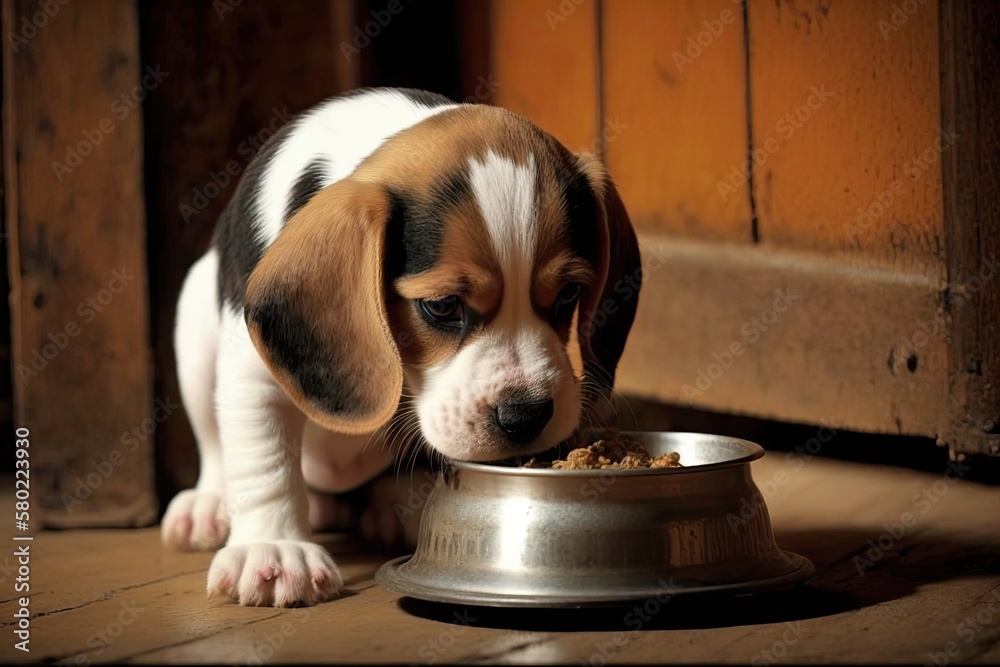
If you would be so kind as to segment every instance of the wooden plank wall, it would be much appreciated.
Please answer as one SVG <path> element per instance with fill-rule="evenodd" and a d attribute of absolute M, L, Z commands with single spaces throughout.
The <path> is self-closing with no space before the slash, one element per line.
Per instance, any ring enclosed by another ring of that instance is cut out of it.
<path fill-rule="evenodd" d="M 997 236 L 986 197 L 996 189 L 982 181 L 993 161 L 978 145 L 992 146 L 996 92 L 989 88 L 993 9 L 977 9 L 967 0 L 902 4 L 887 0 L 866 3 L 612 0 L 535 4 L 517 0 L 493 0 L 493 66 L 505 83 L 496 101 L 533 119 L 575 149 L 605 132 L 604 156 L 639 233 L 647 268 L 641 307 L 619 370 L 619 390 L 710 410 L 806 422 L 833 421 L 857 430 L 941 436 L 958 451 L 985 451 L 957 432 L 948 395 L 976 385 L 977 407 L 963 402 L 962 427 L 994 441 L 1000 416 L 989 408 L 997 363 L 976 364 L 996 358 L 997 335 L 977 333 L 998 317 L 993 284 L 971 296 L 963 315 L 952 312 L 950 294 L 967 286 Z M 963 78 L 943 70 L 941 39 L 952 45 Z M 953 111 L 942 118 L 942 81 L 955 87 Z M 949 195 L 944 164 L 960 172 Z M 954 137 L 958 125 L 981 142 Z M 962 44 L 983 45 L 973 56 Z"/>
<path fill-rule="evenodd" d="M 663 138 L 651 143 L 682 166 L 716 153 L 740 129 L 744 155 L 712 173 L 689 169 L 684 190 L 671 191 L 677 169 L 661 163 L 644 176 L 637 202 L 641 224 L 646 199 L 667 192 L 652 206 L 665 216 L 692 191 L 714 208 L 685 228 L 677 224 L 641 227 L 646 247 L 671 254 L 661 271 L 650 273 L 633 336 L 622 363 L 621 388 L 705 409 L 808 422 L 833 420 L 858 430 L 937 435 L 948 374 L 947 342 L 938 324 L 944 273 L 939 159 L 916 163 L 938 135 L 936 10 L 921 11 L 885 38 L 878 22 L 891 20 L 893 2 L 872 3 L 748 3 L 742 23 L 743 4 L 721 2 L 708 13 L 699 2 L 697 20 L 675 20 L 658 51 L 675 59 L 679 90 L 662 101 L 663 107 L 680 106 L 686 113 L 662 123 Z M 752 244 L 722 236 L 727 211 L 719 209 L 720 198 L 749 197 Z M 724 81 L 743 78 L 745 100 L 712 101 Z M 642 24 L 656 35 L 667 22 L 650 12 L 633 18 L 632 40 Z M 625 158 L 639 172 L 656 149 Z M 641 97 L 637 89 L 616 92 L 609 77 L 606 93 Z M 719 62 L 728 45 L 730 59 Z M 662 359 L 654 368 L 644 360 Z M 628 189 L 628 166 L 622 187 Z"/>
<path fill-rule="evenodd" d="M 599 91 L 598 28 L 596 4 L 591 2 L 540 3 L 534 0 L 495 0 L 491 2 L 490 29 L 490 61 L 493 74 L 500 83 L 493 95 L 493 103 L 526 116 L 574 151 L 588 150 L 600 153 L 600 129 L 602 125 Z"/>
<path fill-rule="evenodd" d="M 746 86 L 742 11 L 730 0 L 690 3 L 653 0 L 604 0 L 602 16 L 604 74 L 603 103 L 607 126 L 621 128 L 607 144 L 605 160 L 622 193 L 633 222 L 640 232 L 663 233 L 742 244 L 753 243 L 749 185 L 739 176 L 721 195 L 717 183 L 730 179 L 734 169 L 744 169 L 747 157 Z"/>
<path fill-rule="evenodd" d="M 4 165 L 13 330 L 12 335 L 16 424 L 31 429 L 31 516 L 36 526 L 143 525 L 156 519 L 156 501 L 152 491 L 152 373 L 149 342 L 142 159 L 142 97 L 155 94 L 160 79 L 141 68 L 135 4 L 118 0 L 48 4 L 46 10 L 31 0 L 3 1 Z"/>
<path fill-rule="evenodd" d="M 816 258 L 815 266 L 830 269 L 824 287 L 805 295 L 815 312 L 776 331 L 786 350 L 758 370 L 779 401 L 819 415 L 824 411 L 861 428 L 931 435 L 938 433 L 948 373 L 947 341 L 938 318 L 945 271 L 941 185 L 941 154 L 952 143 L 939 118 L 937 11 L 935 3 L 917 4 L 915 13 L 898 15 L 898 2 L 882 1 L 841 5 L 749 2 L 749 72 L 753 147 L 757 154 L 753 190 L 761 249 L 789 257 Z M 794 379 L 818 375 L 823 382 L 800 383 Z M 842 296 L 853 287 L 856 297 L 848 304 Z M 824 315 L 837 311 L 836 321 Z"/>
<path fill-rule="evenodd" d="M 945 275 L 941 183 L 941 145 L 946 151 L 955 141 L 941 126 L 939 84 L 938 15 L 936 2 L 914 3 L 916 10 L 898 28 L 891 22 L 899 4 L 893 0 L 839 4 L 829 3 L 750 3 L 750 81 L 754 147 L 772 146 L 758 168 L 754 181 L 761 241 L 776 249 L 799 249 L 832 256 L 837 262 L 865 269 L 880 268 L 937 281 Z"/>
<path fill-rule="evenodd" d="M 13 409 L 13 372 L 11 342 L 11 303 L 5 308 L 0 308 L 0 435 L 6 441 L 14 438 Z M 3 220 L 0 230 L 0 294 L 10 294 L 10 278 L 8 270 L 8 225 L 2 185 L 0 185 L 0 216 Z M 0 460 L 0 471 L 14 471 L 16 462 L 15 454 L 12 450 Z M 3 177 L 3 164 L 0 160 L 0 184 L 6 183 Z M 3 138 L 0 132 L 0 154 L 3 154 Z M 0 48 L 0 73 L 2 70 L 3 50 Z M 2 103 L 2 78 L 0 78 L 0 103 Z"/>
<path fill-rule="evenodd" d="M 942 94 L 941 125 L 953 129 L 958 137 L 953 148 L 943 156 L 945 240 L 948 250 L 950 337 L 950 422 L 943 430 L 948 442 L 963 442 L 967 451 L 1000 454 L 1000 203 L 1000 49 L 1000 5 L 966 0 L 944 0 L 941 4 Z"/>

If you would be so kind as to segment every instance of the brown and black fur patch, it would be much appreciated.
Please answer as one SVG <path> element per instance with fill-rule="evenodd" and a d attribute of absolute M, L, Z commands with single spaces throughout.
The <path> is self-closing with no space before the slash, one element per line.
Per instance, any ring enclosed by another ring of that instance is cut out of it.
<path fill-rule="evenodd" d="M 347 433 L 371 430 L 388 420 L 396 409 L 402 387 L 402 364 L 423 368 L 437 365 L 453 355 L 497 314 L 503 299 L 504 286 L 498 258 L 468 180 L 470 159 L 482 160 L 490 151 L 523 166 L 533 155 L 537 171 L 536 204 L 538 240 L 531 275 L 533 305 L 566 340 L 572 316 L 551 317 L 561 289 L 568 283 L 581 284 L 578 333 L 586 371 L 598 385 L 609 386 L 635 312 L 635 298 L 598 327 L 590 326 L 595 313 L 624 274 L 638 270 L 638 248 L 626 213 L 602 166 L 588 158 L 577 158 L 531 122 L 501 108 L 465 104 L 440 113 L 388 139 L 345 180 L 309 195 L 252 273 L 246 291 L 246 317 L 251 336 L 275 377 L 309 416 L 329 428 Z M 466 302 L 470 319 L 462 332 L 445 332 L 428 324 L 417 311 L 416 301 L 458 295 Z M 315 180 L 307 169 L 302 178 L 303 192 L 314 189 Z"/>
<path fill-rule="evenodd" d="M 273 375 L 301 410 L 317 423 L 343 433 L 368 433 L 386 422 L 397 409 L 403 382 L 399 354 L 388 324 L 381 278 L 385 232 L 391 209 L 383 188 L 346 180 L 322 190 L 292 218 L 253 271 L 247 286 L 245 316 L 250 336 Z M 346 271 L 352 272 L 352 280 L 345 280 Z"/>

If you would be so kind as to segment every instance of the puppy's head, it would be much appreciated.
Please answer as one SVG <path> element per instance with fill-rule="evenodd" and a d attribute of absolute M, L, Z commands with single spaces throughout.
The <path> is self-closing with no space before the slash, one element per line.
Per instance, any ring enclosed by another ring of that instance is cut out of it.
<path fill-rule="evenodd" d="M 441 113 L 388 140 L 348 178 L 321 191 L 291 219 L 253 272 L 247 287 L 245 314 L 252 339 L 278 381 L 308 417 L 337 432 L 369 433 L 389 422 L 401 403 L 415 416 L 425 441 L 447 457 L 482 461 L 540 452 L 571 436 L 585 408 L 608 396 L 636 307 L 641 273 L 636 239 L 619 196 L 600 163 L 591 156 L 575 156 L 527 120 L 503 110 L 484 106 L 465 106 Z M 566 350 L 574 320 L 583 364 L 583 378 L 576 378 Z"/>

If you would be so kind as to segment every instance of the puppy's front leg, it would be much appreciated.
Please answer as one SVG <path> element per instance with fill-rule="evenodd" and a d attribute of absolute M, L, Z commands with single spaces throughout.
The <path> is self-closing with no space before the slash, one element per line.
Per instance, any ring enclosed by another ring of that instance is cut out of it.
<path fill-rule="evenodd" d="M 275 383 L 252 347 L 220 352 L 216 399 L 226 479 L 226 491 L 231 529 L 227 545 L 215 555 L 208 574 L 208 595 L 228 595 L 242 605 L 283 607 L 314 604 L 336 597 L 343 588 L 341 574 L 326 550 L 310 541 L 307 493 L 301 469 L 301 437 L 304 418 Z"/>

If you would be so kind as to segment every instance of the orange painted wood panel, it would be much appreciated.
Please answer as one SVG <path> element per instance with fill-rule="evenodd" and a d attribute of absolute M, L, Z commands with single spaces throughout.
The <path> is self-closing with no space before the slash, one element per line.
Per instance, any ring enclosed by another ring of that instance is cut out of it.
<path fill-rule="evenodd" d="M 847 264 L 894 269 L 934 277 L 943 272 L 941 154 L 951 142 L 947 130 L 942 143 L 939 85 L 938 10 L 937 2 L 884 0 L 842 2 L 789 0 L 749 3 L 751 111 L 756 158 L 755 192 L 761 243 L 835 253 Z"/>
<path fill-rule="evenodd" d="M 496 86 L 492 98 L 493 103 L 525 116 L 553 135 L 573 151 L 598 149 L 599 124 L 598 51 L 596 4 L 593 0 L 585 0 L 579 4 L 567 0 L 562 3 L 532 0 L 492 0 L 490 21 L 492 69 Z"/>
<path fill-rule="evenodd" d="M 730 0 L 606 0 L 603 4 L 604 112 L 607 119 L 621 128 L 617 136 L 607 142 L 606 160 L 638 229 L 696 237 L 751 242 L 751 219 L 749 185 L 744 174 L 747 158 L 747 138 L 744 28 L 741 4 Z"/>

